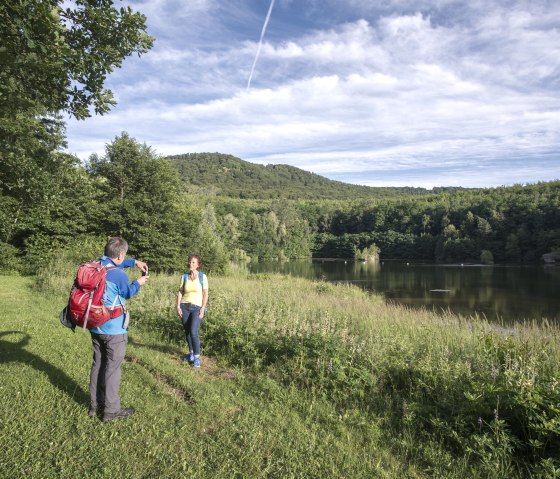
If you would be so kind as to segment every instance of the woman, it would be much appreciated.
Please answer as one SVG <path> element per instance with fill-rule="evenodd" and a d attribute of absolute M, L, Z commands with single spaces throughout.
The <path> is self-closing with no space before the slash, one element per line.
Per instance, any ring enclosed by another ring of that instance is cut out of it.
<path fill-rule="evenodd" d="M 203 318 L 208 299 L 208 280 L 206 275 L 198 270 L 202 263 L 199 255 L 190 255 L 188 259 L 189 271 L 182 276 L 181 283 L 177 296 L 177 312 L 182 321 L 189 349 L 189 353 L 183 357 L 183 360 L 192 364 L 196 368 L 200 368 L 200 345 L 199 328 Z"/>

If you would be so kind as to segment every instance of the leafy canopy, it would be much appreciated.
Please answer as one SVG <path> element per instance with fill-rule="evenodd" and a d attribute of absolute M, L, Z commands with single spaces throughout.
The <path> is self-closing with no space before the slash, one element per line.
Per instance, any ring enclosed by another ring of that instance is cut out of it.
<path fill-rule="evenodd" d="M 33 244 L 53 243 L 55 237 L 64 237 L 72 230 L 83 231 L 85 205 L 95 200 L 95 189 L 78 164 L 78 160 L 58 151 L 65 146 L 65 127 L 60 114 L 65 113 L 78 119 L 84 119 L 94 114 L 104 114 L 115 104 L 112 94 L 104 85 L 108 74 L 121 65 L 124 59 L 134 53 L 141 55 L 152 47 L 154 39 L 146 33 L 146 17 L 128 7 L 116 9 L 112 0 L 10 0 L 0 2 L 0 205 L 0 242 L 20 248 Z M 76 228 L 67 228 L 68 220 Z"/>
<path fill-rule="evenodd" d="M 115 103 L 110 90 L 103 88 L 107 75 L 122 64 L 123 59 L 135 53 L 139 55 L 145 53 L 152 47 L 154 39 L 146 33 L 145 16 L 127 7 L 115 8 L 112 0 L 77 0 L 70 2 L 55 0 L 13 0 L 0 3 L 0 64 L 0 114 L 14 117 L 19 112 L 30 112 L 36 109 L 49 113 L 64 111 L 79 119 L 91 116 L 90 109 L 99 114 L 105 114 Z"/>

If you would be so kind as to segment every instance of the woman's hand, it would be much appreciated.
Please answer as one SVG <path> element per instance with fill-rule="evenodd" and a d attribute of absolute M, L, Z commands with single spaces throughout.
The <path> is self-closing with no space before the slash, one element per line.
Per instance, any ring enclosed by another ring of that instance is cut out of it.
<path fill-rule="evenodd" d="M 179 290 L 177 294 L 176 303 L 176 310 L 178 315 L 182 320 L 183 315 L 181 307 L 182 294 L 180 290 Z"/>

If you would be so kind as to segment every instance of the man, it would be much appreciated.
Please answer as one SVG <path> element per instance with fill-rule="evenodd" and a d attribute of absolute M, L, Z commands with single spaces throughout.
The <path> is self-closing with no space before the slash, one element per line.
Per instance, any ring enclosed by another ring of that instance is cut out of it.
<path fill-rule="evenodd" d="M 101 262 L 107 269 L 105 294 L 102 299 L 106 307 L 122 305 L 124 314 L 109 320 L 101 326 L 90 329 L 94 354 L 90 378 L 90 403 L 89 416 L 97 416 L 98 409 L 103 409 L 103 423 L 116 419 L 125 419 L 134 413 L 134 408 L 129 407 L 125 408 L 121 407 L 119 392 L 121 376 L 121 365 L 125 355 L 128 336 L 128 314 L 125 308 L 125 300 L 133 297 L 148 280 L 149 276 L 140 276 L 129 284 L 127 275 L 121 268 L 137 266 L 146 273 L 148 269 L 147 264 L 141 261 L 132 259 L 124 259 L 128 248 L 128 243 L 121 237 L 113 237 L 107 241 Z"/>

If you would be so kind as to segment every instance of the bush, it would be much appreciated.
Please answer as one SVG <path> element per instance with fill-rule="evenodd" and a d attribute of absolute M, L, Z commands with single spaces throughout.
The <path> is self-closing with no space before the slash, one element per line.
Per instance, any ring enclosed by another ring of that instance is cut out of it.
<path fill-rule="evenodd" d="M 251 257 L 246 253 L 246 251 L 240 248 L 235 248 L 230 252 L 230 257 L 231 261 L 238 262 L 249 262 L 251 261 Z"/>
<path fill-rule="evenodd" d="M 61 262 L 66 265 L 73 264 L 75 269 L 80 263 L 97 259 L 102 255 L 107 238 L 86 235 L 66 236 L 60 236 L 53 238 L 42 234 L 38 234 L 29 238 L 26 242 L 25 268 L 26 272 L 33 274 L 44 268 L 61 268 Z"/>
<path fill-rule="evenodd" d="M 12 274 L 21 272 L 23 268 L 23 263 L 19 254 L 18 248 L 4 242 L 0 242 L 0 272 L 4 274 Z"/>
<path fill-rule="evenodd" d="M 361 260 L 371 262 L 379 262 L 379 257 L 380 249 L 374 244 L 369 245 L 371 246 L 366 247 L 361 250 L 357 248 L 354 256 L 356 260 Z"/>
<path fill-rule="evenodd" d="M 70 288 L 71 283 L 78 268 L 79 264 L 88 261 L 97 260 L 103 253 L 106 239 L 98 237 L 83 236 L 70 239 L 66 245 L 48 253 L 39 264 L 37 271 L 38 287 L 42 290 L 48 292 L 59 292 Z"/>

